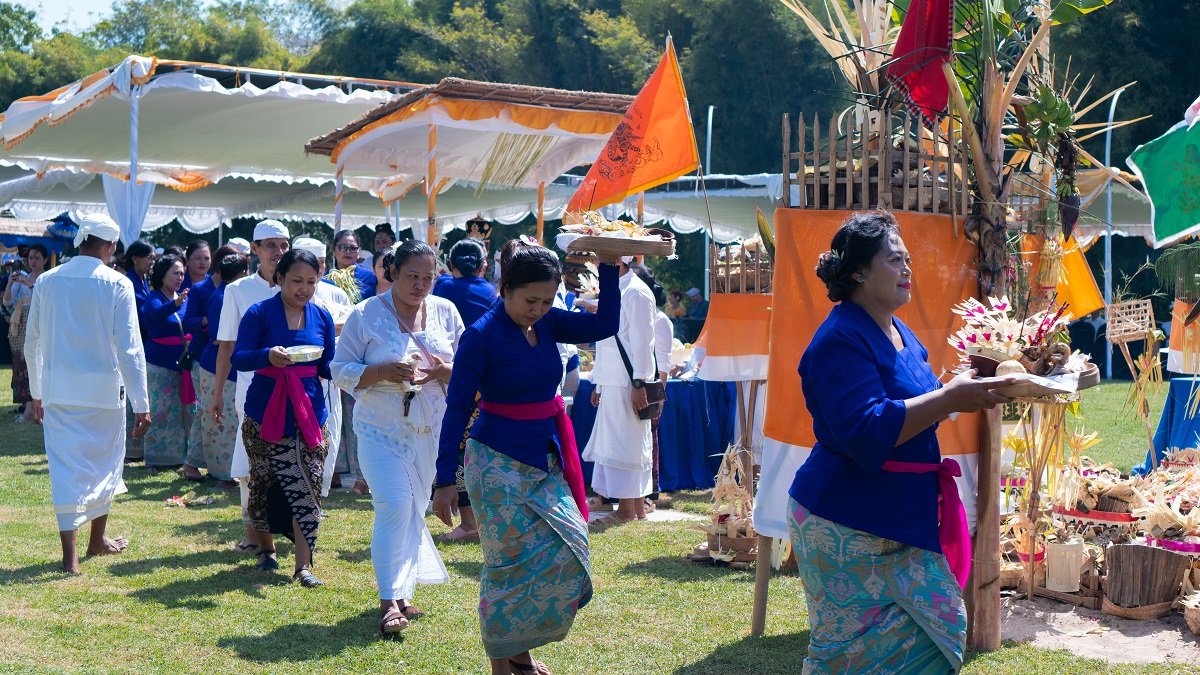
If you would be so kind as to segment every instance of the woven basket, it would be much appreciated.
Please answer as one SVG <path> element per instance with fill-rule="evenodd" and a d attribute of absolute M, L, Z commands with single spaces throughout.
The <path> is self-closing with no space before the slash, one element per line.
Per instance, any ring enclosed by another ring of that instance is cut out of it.
<path fill-rule="evenodd" d="M 1113 304 L 1108 307 L 1109 318 L 1106 330 L 1106 336 L 1109 343 L 1116 344 L 1142 339 L 1155 329 L 1154 317 L 1151 300 L 1145 299 Z"/>
<path fill-rule="evenodd" d="M 714 551 L 725 551 L 748 552 L 755 550 L 757 543 L 757 537 L 729 537 L 722 535 L 709 533 L 708 536 L 708 542 L 709 550 Z"/>
<path fill-rule="evenodd" d="M 1175 600 L 1130 608 L 1121 607 L 1111 602 L 1107 596 L 1103 598 L 1101 610 L 1103 613 L 1128 619 L 1139 620 L 1150 620 L 1159 618 L 1169 613 Z"/>

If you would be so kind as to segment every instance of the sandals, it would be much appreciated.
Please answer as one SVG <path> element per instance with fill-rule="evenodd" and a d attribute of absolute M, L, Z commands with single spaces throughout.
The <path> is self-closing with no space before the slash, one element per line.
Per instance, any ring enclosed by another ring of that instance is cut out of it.
<path fill-rule="evenodd" d="M 235 545 L 234 549 L 239 552 L 249 554 L 257 554 L 260 548 L 259 545 L 252 543 L 241 542 Z"/>
<path fill-rule="evenodd" d="M 383 614 L 379 623 L 380 636 L 385 638 L 397 635 L 406 629 L 409 625 L 408 619 L 402 611 L 393 607 Z M 394 621 L 399 621 L 399 623 L 389 626 L 388 623 Z"/>
<path fill-rule="evenodd" d="M 412 604 L 405 603 L 401 606 L 400 610 L 408 620 L 415 620 L 423 617 L 425 613 Z"/>
<path fill-rule="evenodd" d="M 293 574 L 293 579 L 299 582 L 302 587 L 309 588 L 316 588 L 324 585 L 322 581 L 315 576 L 309 568 L 302 568 Z"/>
<path fill-rule="evenodd" d="M 182 476 L 187 480 L 197 482 L 205 481 L 205 477 L 198 468 L 187 464 L 184 464 L 182 468 Z"/>
<path fill-rule="evenodd" d="M 260 550 L 256 555 L 260 560 L 255 567 L 262 571 L 273 571 L 279 569 L 279 564 L 277 559 L 275 556 L 277 551 L 270 551 Z"/>
<path fill-rule="evenodd" d="M 545 663 L 531 657 L 531 663 L 527 664 L 522 663 L 509 659 L 510 670 L 515 669 L 513 672 L 528 673 L 539 675 L 553 675 Z"/>
<path fill-rule="evenodd" d="M 350 492 L 357 495 L 366 495 L 370 493 L 369 487 L 366 481 L 360 478 L 356 480 Z"/>

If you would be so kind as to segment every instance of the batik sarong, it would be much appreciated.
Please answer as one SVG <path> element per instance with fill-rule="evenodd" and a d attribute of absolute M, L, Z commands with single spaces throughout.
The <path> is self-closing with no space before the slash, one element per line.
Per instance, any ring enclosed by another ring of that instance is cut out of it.
<path fill-rule="evenodd" d="M 12 370 L 11 387 L 13 394 L 13 403 L 19 406 L 30 402 L 32 398 L 30 391 L 28 368 L 24 353 L 24 347 L 29 310 L 29 302 L 18 304 L 11 318 L 9 337 L 12 359 Z"/>
<path fill-rule="evenodd" d="M 554 452 L 549 454 L 549 472 L 523 464 L 473 439 L 466 446 L 465 482 L 477 515 L 484 562 L 481 578 L 479 611 L 482 637 L 487 657 L 497 659 L 508 658 L 549 643 L 565 639 L 578 610 L 587 604 L 592 595 L 587 529 Z"/>
<path fill-rule="evenodd" d="M 966 614 L 960 588 L 943 555 L 875 536 L 815 516 L 793 499 L 789 501 L 789 530 L 806 596 L 810 626 L 809 653 L 803 664 L 803 673 L 956 673 L 962 666 L 966 632 Z"/>
<path fill-rule="evenodd" d="M 219 424 L 206 411 L 213 403 L 216 375 L 198 366 L 192 371 L 199 408 L 193 420 L 189 436 L 189 464 L 194 454 L 198 452 L 203 459 L 204 464 L 191 464 L 196 467 L 206 466 L 209 475 L 220 480 L 230 480 L 233 455 L 237 431 L 237 414 L 235 404 L 235 383 L 227 383 L 222 392 L 222 420 Z"/>
<path fill-rule="evenodd" d="M 246 415 L 242 428 L 242 436 L 250 466 L 248 512 L 251 526 L 260 531 L 293 536 L 292 520 L 297 523 L 311 550 L 315 554 L 320 518 L 320 495 L 328 438 L 322 428 L 322 442 L 316 447 L 307 446 L 301 434 L 283 438 L 278 444 L 265 441 L 261 435 L 261 424 Z"/>
<path fill-rule="evenodd" d="M 169 467 L 183 465 L 186 456 L 189 431 L 195 404 L 182 404 L 181 397 L 182 375 L 179 371 L 147 364 L 147 380 L 151 412 L 151 426 L 144 438 L 144 461 L 147 466 Z"/>

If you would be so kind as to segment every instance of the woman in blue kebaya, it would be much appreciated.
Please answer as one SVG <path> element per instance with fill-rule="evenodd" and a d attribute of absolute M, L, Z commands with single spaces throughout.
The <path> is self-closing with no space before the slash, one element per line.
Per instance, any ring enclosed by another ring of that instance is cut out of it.
<path fill-rule="evenodd" d="M 469 238 L 458 241 L 450 250 L 448 263 L 457 276 L 440 277 L 433 290 L 433 295 L 450 300 L 458 310 L 465 326 L 471 325 L 494 306 L 498 293 L 496 287 L 484 278 L 487 267 L 487 256 L 483 245 L 478 240 Z"/>
<path fill-rule="evenodd" d="M 195 410 L 196 397 L 190 370 L 183 372 L 177 362 L 187 349 L 188 337 L 182 325 L 189 291 L 180 289 L 185 276 L 183 260 L 173 255 L 164 255 L 155 262 L 150 274 L 150 290 L 143 309 L 143 330 L 147 336 L 144 345 L 147 367 L 147 383 L 149 388 L 152 420 L 151 429 L 144 437 L 145 464 L 153 469 L 175 468 L 184 464 L 187 448 L 188 433 Z"/>
<path fill-rule="evenodd" d="M 585 494 L 574 435 L 557 390 L 564 371 L 556 342 L 594 342 L 616 334 L 620 319 L 620 296 L 615 256 L 601 260 L 599 307 L 595 315 L 551 308 L 562 276 L 557 255 L 542 247 L 528 246 L 516 251 L 503 272 L 500 288 L 501 301 L 463 332 L 455 357 L 440 437 L 435 479 L 434 513 L 449 526 L 458 499 L 455 478 L 461 442 L 479 392 L 479 416 L 472 426 L 466 450 L 465 483 L 479 523 L 479 537 L 484 555 L 479 608 L 482 637 L 493 675 L 549 672 L 529 654 L 531 649 L 565 638 L 577 612 L 591 597 Z"/>
<path fill-rule="evenodd" d="M 311 252 L 293 249 L 282 256 L 274 275 L 280 293 L 251 307 L 241 319 L 231 361 L 234 370 L 254 373 L 246 395 L 242 433 L 250 465 L 248 513 L 259 538 L 259 569 L 278 569 L 272 533 L 284 534 L 295 543 L 294 579 L 307 588 L 323 585 L 310 570 L 320 522 L 320 494 L 327 449 L 324 428 L 328 414 L 319 378 L 331 379 L 329 364 L 334 354 L 334 322 L 328 311 L 311 302 L 320 279 L 318 262 Z M 293 363 L 287 347 L 310 346 L 321 350 L 316 358 L 300 357 Z"/>
<path fill-rule="evenodd" d="M 960 374 L 943 387 L 928 362 L 928 352 L 894 312 L 910 301 L 913 283 L 911 261 L 894 217 L 883 211 L 853 214 L 836 233 L 830 250 L 820 256 L 816 270 L 835 305 L 803 354 L 799 368 L 806 405 L 812 416 L 817 443 L 792 483 L 790 532 L 804 586 L 812 630 L 804 673 L 890 672 L 921 673 L 955 672 L 961 669 L 967 620 L 961 592 L 968 571 L 970 552 L 966 521 L 953 478 L 960 473 L 953 459 L 942 460 L 935 431 L 939 422 L 953 413 L 978 411 L 1010 400 L 994 391 L 1013 381 L 999 378 L 975 379 L 973 370 Z"/>
<path fill-rule="evenodd" d="M 370 268 L 361 265 L 358 261 L 361 250 L 357 236 L 353 230 L 345 229 L 339 231 L 335 236 L 333 242 L 335 269 L 352 268 L 356 284 L 359 291 L 359 300 L 364 300 L 374 296 L 377 291 L 377 278 Z M 327 279 L 326 279 L 326 283 L 334 283 Z"/>

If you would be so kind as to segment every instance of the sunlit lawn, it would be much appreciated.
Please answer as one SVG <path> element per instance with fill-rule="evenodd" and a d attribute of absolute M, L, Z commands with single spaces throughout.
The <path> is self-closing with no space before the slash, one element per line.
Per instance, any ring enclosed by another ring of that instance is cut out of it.
<path fill-rule="evenodd" d="M 110 531 L 132 539 L 125 555 L 83 560 L 83 575 L 69 578 L 58 571 L 59 549 L 39 426 L 14 425 L 8 412 L 0 416 L 0 561 L 0 672 L 192 672 L 199 673 L 296 672 L 382 672 L 440 673 L 485 672 L 476 613 L 480 551 L 478 545 L 443 545 L 442 552 L 453 578 L 445 585 L 419 588 L 416 602 L 427 612 L 398 643 L 377 638 L 377 599 L 369 552 L 371 513 L 369 498 L 338 491 L 326 504 L 329 516 L 322 526 L 315 566 L 327 586 L 311 591 L 290 583 L 288 574 L 255 571 L 252 559 L 232 551 L 241 529 L 237 496 L 203 483 L 200 493 L 216 495 L 217 503 L 205 508 L 164 508 L 162 500 L 194 487 L 175 474 L 150 475 L 139 467 L 125 470 L 129 493 L 117 498 Z M 798 673 L 808 636 L 802 589 L 795 575 L 781 574 L 772 579 L 767 636 L 748 638 L 753 573 L 689 564 L 681 559 L 703 535 L 678 523 L 642 523 L 612 529 L 591 538 L 596 599 L 581 612 L 569 639 L 537 652 L 558 673 Z M 1106 664 L 1020 646 L 1008 646 L 997 652 L 973 657 L 966 672 L 1103 673 Z M 680 493 L 673 500 L 676 507 L 702 513 L 708 501 L 705 493 Z M 11 411 L 8 368 L 0 369 L 0 406 Z M 1124 453 L 1112 446 L 1112 457 L 1130 465 L 1141 450 Z M 1112 672 L 1169 672 L 1166 666 L 1138 669 L 1119 665 Z M 283 570 L 290 570 L 290 548 L 281 548 Z M 446 529 L 431 517 L 435 537 Z"/>

